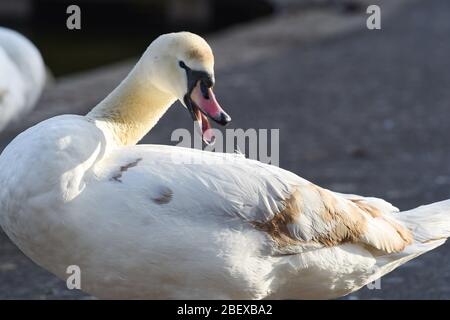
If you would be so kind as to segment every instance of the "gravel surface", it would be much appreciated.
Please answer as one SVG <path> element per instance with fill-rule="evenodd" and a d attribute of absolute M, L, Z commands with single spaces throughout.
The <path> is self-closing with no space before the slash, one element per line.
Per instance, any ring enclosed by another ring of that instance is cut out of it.
<path fill-rule="evenodd" d="M 445 0 L 413 1 L 397 10 L 389 19 L 382 20 L 382 31 L 370 31 L 361 27 L 358 32 L 348 32 L 314 41 L 293 41 L 280 46 L 284 50 L 274 50 L 255 59 L 247 59 L 245 63 L 220 65 L 217 75 L 217 96 L 233 119 L 231 128 L 280 128 L 280 166 L 320 185 L 337 191 L 382 197 L 404 210 L 423 204 L 450 198 L 450 145 L 448 137 L 450 126 L 450 59 L 450 2 Z M 450 245 L 446 245 L 420 257 L 382 278 L 380 291 L 364 289 L 346 298 L 353 299 L 407 299 L 450 298 Z M 4 235 L 0 233 L 0 298 L 90 298 L 83 294 L 65 289 L 64 283 L 32 263 L 17 250 Z M 171 109 L 143 142 L 171 144 L 170 135 L 174 129 L 182 127 L 193 129 L 188 113 L 178 105 Z M 95 92 L 77 91 L 83 85 L 75 86 L 76 78 L 61 84 L 67 95 L 83 92 L 82 102 L 70 101 L 76 107 L 73 112 L 82 113 L 114 85 L 128 69 L 129 64 L 118 67 L 110 80 L 98 84 Z M 49 96 L 44 98 L 36 114 L 30 116 L 30 122 L 65 109 L 45 109 L 43 103 L 49 100 L 49 106 L 64 102 L 64 96 L 51 100 Z M 4 145 L 19 130 L 18 124 L 5 132 L 0 142 Z M 91 79 L 102 80 L 102 72 L 97 72 Z M 228 46 L 233 46 L 231 35 L 224 35 L 222 39 L 229 38 Z M 217 39 L 212 42 L 218 45 L 224 40 Z"/>

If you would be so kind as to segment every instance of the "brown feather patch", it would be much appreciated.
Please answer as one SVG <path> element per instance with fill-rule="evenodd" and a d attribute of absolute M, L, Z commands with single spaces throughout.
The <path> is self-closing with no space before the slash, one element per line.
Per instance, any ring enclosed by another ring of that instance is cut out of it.
<path fill-rule="evenodd" d="M 381 219 L 387 223 L 395 230 L 398 235 L 403 241 L 401 245 L 393 248 L 393 252 L 398 252 L 402 251 L 405 247 L 413 242 L 413 236 L 410 230 L 409 230 L 400 224 L 387 218 L 388 217 L 383 217 L 383 212 L 376 207 L 365 202 L 364 199 L 351 199 L 350 201 L 355 204 L 358 208 L 367 213 L 373 218 L 377 218 Z"/>
<path fill-rule="evenodd" d="M 156 196 L 158 197 L 152 198 L 152 199 L 155 203 L 161 205 L 169 203 L 172 200 L 173 196 L 173 192 L 170 188 L 166 187 L 163 187 L 160 191 L 160 195 Z"/>
<path fill-rule="evenodd" d="M 321 210 L 317 213 L 326 225 L 332 225 L 331 230 L 326 233 L 320 233 L 316 232 L 311 240 L 326 246 L 333 246 L 345 242 L 356 242 L 362 235 L 365 232 L 367 223 L 364 217 L 356 208 L 348 212 L 341 209 L 335 196 L 329 191 L 312 184 L 304 192 L 313 192 L 318 194 L 322 203 Z M 266 222 L 252 222 L 253 225 L 269 234 L 279 247 L 284 247 L 290 245 L 295 245 L 304 244 L 308 241 L 301 240 L 294 237 L 290 232 L 288 228 L 289 225 L 299 223 L 299 218 L 302 214 L 303 205 L 301 192 L 297 188 L 286 201 L 285 209 L 275 215 L 275 217 Z"/>
<path fill-rule="evenodd" d="M 301 188 L 297 188 L 285 202 L 285 208 L 268 221 L 262 222 L 251 222 L 256 228 L 267 233 L 273 240 L 279 248 L 295 245 L 301 245 L 314 243 L 329 247 L 345 243 L 358 243 L 376 248 L 385 253 L 398 252 L 413 241 L 412 232 L 394 220 L 384 215 L 380 209 L 361 200 L 350 200 L 336 196 L 333 192 L 311 184 Z M 392 229 L 394 238 L 387 240 L 386 246 L 377 244 L 376 234 L 372 234 L 374 242 L 367 242 L 368 225 L 371 219 L 383 219 Z M 293 234 L 290 225 L 298 225 L 300 233 L 304 229 L 306 234 Z M 314 206 L 305 211 L 305 199 Z M 395 232 L 401 241 L 396 237 Z M 304 214 L 306 219 L 303 219 Z"/>
<path fill-rule="evenodd" d="M 367 222 L 365 217 L 357 209 L 351 208 L 346 208 L 339 205 L 336 196 L 330 191 L 314 185 L 312 185 L 317 191 L 321 197 L 324 209 L 321 215 L 323 217 L 324 221 L 330 224 L 334 224 L 334 226 L 330 232 L 322 234 L 317 234 L 316 240 L 326 246 L 333 246 L 345 242 L 357 242 L 367 229 Z"/>
<path fill-rule="evenodd" d="M 122 183 L 122 181 L 121 179 L 124 172 L 133 167 L 136 167 L 141 160 L 142 162 L 142 158 L 139 158 L 134 161 L 120 167 L 120 171 L 113 176 L 112 176 L 110 180 L 113 180 Z"/>
<path fill-rule="evenodd" d="M 301 202 L 301 195 L 299 190 L 295 190 L 289 198 L 285 202 L 285 209 L 278 213 L 270 220 L 266 222 L 259 222 L 253 221 L 252 224 L 260 230 L 265 232 L 269 234 L 277 243 L 281 247 L 287 246 L 289 245 L 298 244 L 299 240 L 292 238 L 287 226 L 296 222 L 301 213 L 299 206 L 299 202 Z"/>
<path fill-rule="evenodd" d="M 363 211 L 364 211 L 369 214 L 374 218 L 382 216 L 383 214 L 378 208 L 374 206 L 369 204 L 362 199 L 350 199 L 350 201 L 354 203 L 357 207 Z"/>

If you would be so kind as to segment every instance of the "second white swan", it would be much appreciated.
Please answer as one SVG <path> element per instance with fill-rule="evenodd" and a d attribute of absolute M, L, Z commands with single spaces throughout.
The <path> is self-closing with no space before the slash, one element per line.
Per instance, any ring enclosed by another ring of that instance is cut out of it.
<path fill-rule="evenodd" d="M 40 96 L 46 82 L 47 74 L 45 65 L 39 50 L 29 40 L 19 33 L 10 29 L 0 27 L 0 131 L 9 123 L 32 109 Z"/>

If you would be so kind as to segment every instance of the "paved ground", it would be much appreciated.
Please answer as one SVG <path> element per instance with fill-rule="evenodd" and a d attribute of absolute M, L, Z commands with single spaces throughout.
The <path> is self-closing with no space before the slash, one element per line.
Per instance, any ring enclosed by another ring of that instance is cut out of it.
<path fill-rule="evenodd" d="M 247 128 L 280 128 L 280 156 L 281 166 L 325 187 L 338 191 L 382 197 L 405 209 L 450 197 L 450 146 L 448 135 L 450 128 L 450 40 L 450 2 L 443 0 L 415 1 L 399 9 L 389 19 L 383 20 L 383 31 L 363 30 L 326 37 L 319 41 L 292 41 L 288 38 L 282 46 L 283 50 L 270 50 L 255 59 L 248 59 L 241 63 L 220 64 L 217 76 L 217 95 L 233 118 L 232 127 Z M 382 279 L 381 290 L 361 290 L 349 298 L 413 299 L 450 298 L 450 246 L 446 245 L 407 264 Z M 65 290 L 63 283 L 31 263 L 1 234 L 0 239 L 0 298 L 77 298 L 86 296 Z M 191 128 L 190 116 L 178 106 L 172 108 L 143 142 L 170 144 L 170 133 L 177 127 Z M 84 103 L 70 102 L 77 107 L 76 112 L 85 112 L 88 100 L 96 101 L 117 81 L 130 66 L 124 65 L 115 69 L 113 80 L 98 85 L 95 92 L 83 91 Z M 56 107 L 47 112 L 41 104 L 38 115 L 30 115 L 31 121 L 62 110 Z M 72 87 L 77 78 L 60 85 L 69 93 L 82 85 Z M 0 141 L 4 145 L 18 129 L 13 126 Z M 100 73 L 89 78 L 103 80 Z M 65 103 L 61 96 L 56 102 Z M 214 42 L 219 46 L 221 39 Z"/>

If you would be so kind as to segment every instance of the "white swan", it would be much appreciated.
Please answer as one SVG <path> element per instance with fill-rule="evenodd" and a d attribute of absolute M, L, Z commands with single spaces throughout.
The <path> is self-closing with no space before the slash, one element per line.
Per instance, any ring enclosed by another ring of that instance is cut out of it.
<path fill-rule="evenodd" d="M 193 34 L 184 32 L 163 35 L 153 42 L 124 81 L 86 116 L 64 115 L 47 120 L 23 132 L 0 155 L 0 223 L 13 242 L 35 262 L 65 280 L 68 265 L 78 265 L 81 270 L 81 289 L 100 298 L 330 298 L 342 296 L 356 290 L 409 260 L 444 243 L 450 232 L 450 200 L 399 213 L 395 207 L 380 199 L 334 193 L 319 187 L 285 170 L 238 156 L 224 160 L 221 154 L 169 146 L 135 145 L 177 99 L 183 101 L 204 130 L 210 127 L 206 115 L 224 124 L 230 119 L 218 105 L 210 89 L 214 81 L 212 52 L 205 40 Z M 205 131 L 204 139 L 209 141 L 214 138 Z"/>
<path fill-rule="evenodd" d="M 30 110 L 34 106 L 40 95 L 45 84 L 46 76 L 46 69 L 42 58 L 37 48 L 27 39 L 17 32 L 6 28 L 0 27 L 0 127 L 0 131 L 9 123 Z"/>

